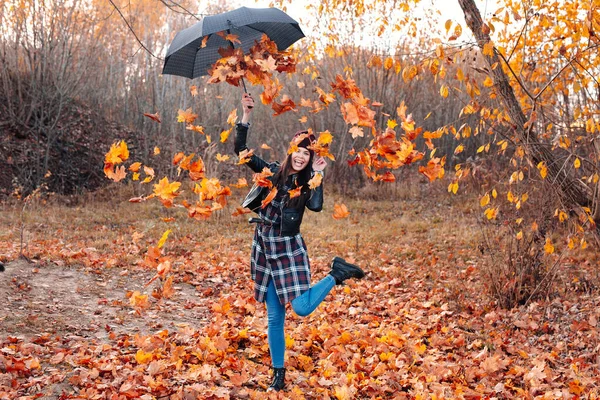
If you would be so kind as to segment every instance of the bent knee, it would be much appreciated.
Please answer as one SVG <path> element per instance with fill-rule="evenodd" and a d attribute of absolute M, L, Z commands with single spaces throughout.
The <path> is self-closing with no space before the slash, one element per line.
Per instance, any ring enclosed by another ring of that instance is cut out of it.
<path fill-rule="evenodd" d="M 298 304 L 294 304 L 292 301 L 292 308 L 295 313 L 296 314 L 301 317 L 305 317 L 311 314 L 311 310 L 310 310 L 306 307 L 304 305 Z"/>

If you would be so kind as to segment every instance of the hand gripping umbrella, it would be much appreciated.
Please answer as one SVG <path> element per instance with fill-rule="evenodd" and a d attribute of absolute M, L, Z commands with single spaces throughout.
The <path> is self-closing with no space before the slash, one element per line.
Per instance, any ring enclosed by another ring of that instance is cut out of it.
<path fill-rule="evenodd" d="M 222 57 L 218 52 L 219 48 L 233 47 L 233 43 L 215 33 L 220 32 L 230 33 L 236 35 L 241 43 L 239 46 L 246 52 L 265 34 L 276 44 L 279 51 L 283 51 L 295 42 L 305 36 L 296 21 L 282 11 L 276 8 L 253 8 L 241 7 L 234 10 L 220 14 L 205 17 L 194 25 L 180 32 L 176 35 L 167 52 L 162 73 L 187 77 L 191 79 L 207 74 L 210 67 Z M 202 47 L 203 39 L 208 36 L 206 47 Z"/>

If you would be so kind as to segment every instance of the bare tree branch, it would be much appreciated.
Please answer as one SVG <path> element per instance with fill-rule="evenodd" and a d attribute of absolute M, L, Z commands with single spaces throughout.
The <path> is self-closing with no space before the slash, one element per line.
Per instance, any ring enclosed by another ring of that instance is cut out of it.
<path fill-rule="evenodd" d="M 138 37 L 134 30 L 127 20 L 118 7 L 113 1 L 114 0 L 109 0 L 109 1 L 113 7 L 114 7 L 121 17 L 142 48 L 149 54 L 153 57 L 159 60 L 164 61 L 164 59 L 153 54 L 142 42 Z"/>

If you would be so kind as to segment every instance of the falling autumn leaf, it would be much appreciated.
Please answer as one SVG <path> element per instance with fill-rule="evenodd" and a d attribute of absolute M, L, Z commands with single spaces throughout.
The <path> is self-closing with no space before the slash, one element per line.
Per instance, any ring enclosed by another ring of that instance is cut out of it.
<path fill-rule="evenodd" d="M 154 114 L 146 113 L 142 114 L 156 122 L 161 123 L 161 120 L 159 116 L 158 112 Z"/>
<path fill-rule="evenodd" d="M 191 124 L 197 119 L 198 115 L 193 113 L 191 108 L 189 108 L 185 110 L 186 111 L 180 109 L 178 110 L 178 114 L 177 121 L 182 123 Z"/>
<path fill-rule="evenodd" d="M 166 200 L 172 200 L 180 194 L 176 193 L 180 186 L 181 186 L 181 182 L 172 182 L 171 184 L 166 176 L 159 181 L 159 183 L 154 185 L 154 194 L 159 197 Z"/>
<path fill-rule="evenodd" d="M 334 205 L 334 209 L 333 218 L 336 219 L 343 219 L 349 216 L 350 212 L 348 210 L 346 205 L 345 204 L 341 204 L 335 203 Z"/>
<path fill-rule="evenodd" d="M 322 184 L 322 179 L 323 179 L 321 174 L 315 174 L 308 182 L 309 188 L 311 189 L 315 189 Z"/>
<path fill-rule="evenodd" d="M 271 203 L 271 202 L 276 196 L 278 191 L 276 187 L 273 187 L 265 198 L 261 203 L 261 208 L 263 208 L 264 209 L 267 205 Z"/>
<path fill-rule="evenodd" d="M 217 153 L 216 156 L 217 161 L 222 162 L 229 160 L 230 156 L 228 155 L 222 155 L 219 153 Z"/>

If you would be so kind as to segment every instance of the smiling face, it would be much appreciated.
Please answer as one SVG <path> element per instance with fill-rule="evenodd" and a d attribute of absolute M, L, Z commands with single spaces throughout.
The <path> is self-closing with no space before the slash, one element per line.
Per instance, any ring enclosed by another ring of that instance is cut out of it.
<path fill-rule="evenodd" d="M 310 151 L 303 147 L 298 147 L 298 150 L 291 154 L 291 169 L 293 173 L 299 172 L 306 168 L 309 162 L 310 158 Z"/>

